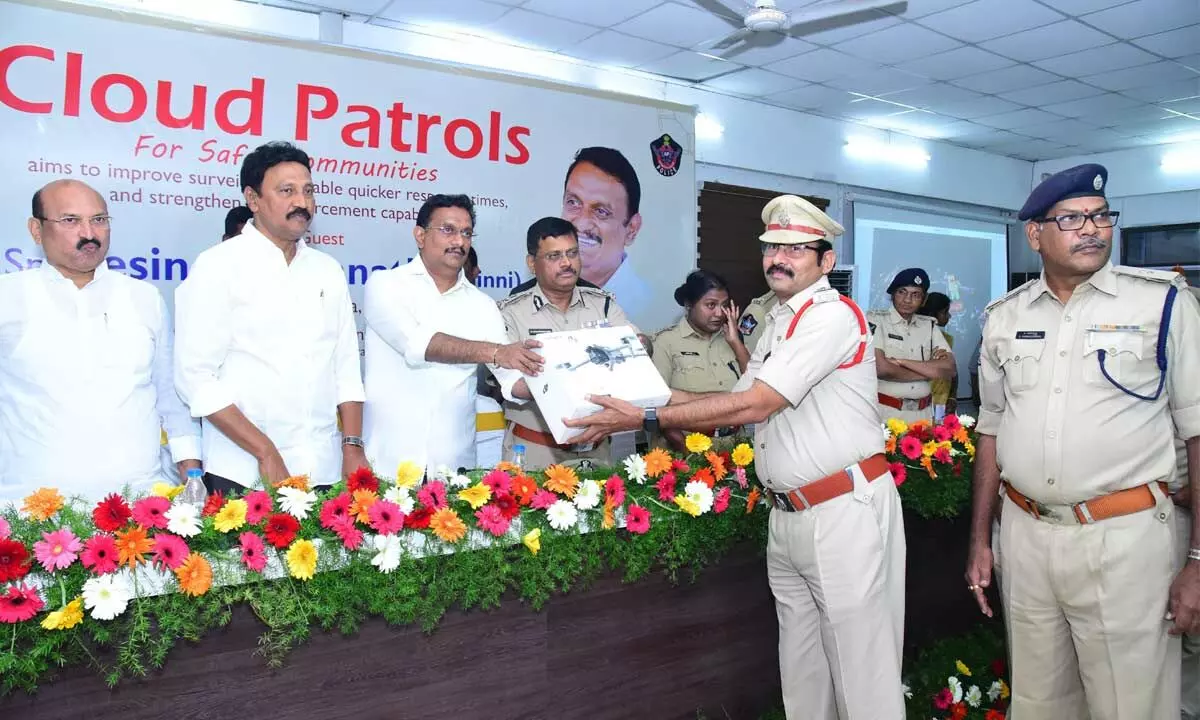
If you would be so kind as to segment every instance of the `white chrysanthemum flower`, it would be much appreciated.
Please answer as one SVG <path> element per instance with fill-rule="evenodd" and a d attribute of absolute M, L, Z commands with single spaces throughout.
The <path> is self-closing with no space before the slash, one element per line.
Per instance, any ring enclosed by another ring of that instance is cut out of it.
<path fill-rule="evenodd" d="M 377 551 L 371 560 L 371 564 L 376 566 L 381 573 L 390 573 L 396 569 L 400 563 L 402 542 L 399 534 L 391 534 L 387 535 L 375 535 L 371 537 L 372 547 Z"/>
<path fill-rule="evenodd" d="M 1000 681 L 997 680 L 992 683 L 987 692 L 988 701 L 995 702 L 1000 696 L 1002 691 Z"/>
<path fill-rule="evenodd" d="M 394 486 L 384 492 L 384 499 L 396 504 L 405 515 L 411 514 L 415 506 L 415 503 L 411 493 L 411 489 Z"/>
<path fill-rule="evenodd" d="M 290 487 L 283 487 L 278 490 L 281 508 L 285 512 L 302 521 L 306 519 L 317 499 L 316 494 L 312 492 Z"/>
<path fill-rule="evenodd" d="M 647 471 L 645 461 L 641 455 L 637 454 L 632 454 L 624 460 L 624 467 L 628 475 L 629 479 L 641 484 L 645 484 Z"/>
<path fill-rule="evenodd" d="M 586 510 L 594 508 L 599 505 L 602 492 L 601 488 L 598 482 L 594 480 L 585 480 L 580 484 L 573 502 L 579 510 Z"/>
<path fill-rule="evenodd" d="M 948 687 L 952 693 L 953 702 L 957 703 L 961 701 L 963 697 L 963 690 L 960 680 L 955 676 L 950 676 L 948 679 Z"/>
<path fill-rule="evenodd" d="M 979 707 L 982 700 L 982 694 L 978 686 L 972 685 L 965 694 L 965 699 L 969 706 L 974 707 Z"/>
<path fill-rule="evenodd" d="M 82 593 L 85 607 L 89 610 L 92 617 L 98 620 L 111 620 L 124 613 L 132 596 L 132 591 L 124 577 L 117 574 L 112 573 L 88 579 L 83 586 Z"/>
<path fill-rule="evenodd" d="M 194 504 L 178 501 L 169 508 L 165 514 L 168 524 L 168 531 L 184 538 L 192 537 L 202 532 L 202 526 L 200 518 L 200 511 Z"/>
<path fill-rule="evenodd" d="M 570 501 L 564 500 L 558 500 L 551 505 L 547 510 L 547 516 L 551 527 L 557 530 L 565 530 L 575 526 L 578 520 L 578 514 L 576 508 Z"/>
<path fill-rule="evenodd" d="M 714 499 L 713 491 L 704 482 L 693 480 L 688 483 L 685 487 L 685 496 L 699 507 L 701 514 L 707 513 L 712 507 Z"/>
<path fill-rule="evenodd" d="M 905 698 L 911 699 L 913 695 L 910 686 L 906 683 L 902 683 L 902 690 Z"/>
<path fill-rule="evenodd" d="M 438 480 L 448 481 L 456 475 L 453 469 L 443 464 L 438 466 L 432 473 L 433 479 Z"/>
<path fill-rule="evenodd" d="M 968 428 L 972 427 L 976 422 L 975 418 L 969 415 L 958 415 L 959 422 L 963 427 Z"/>
<path fill-rule="evenodd" d="M 885 423 L 881 425 L 885 442 L 892 437 L 892 433 Z"/>
<path fill-rule="evenodd" d="M 449 478 L 448 483 L 451 487 L 460 489 L 468 487 L 472 484 L 472 480 L 467 476 L 460 474 L 454 474 Z"/>

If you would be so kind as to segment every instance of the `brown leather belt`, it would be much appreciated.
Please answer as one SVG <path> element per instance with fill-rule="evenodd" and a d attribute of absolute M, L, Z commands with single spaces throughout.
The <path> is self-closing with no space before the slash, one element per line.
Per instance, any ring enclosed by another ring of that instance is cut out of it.
<path fill-rule="evenodd" d="M 539 445 L 560 450 L 568 451 L 572 449 L 572 444 L 563 444 L 557 443 L 551 434 L 528 428 L 517 423 L 513 423 L 512 428 L 512 432 L 514 436 Z"/>
<path fill-rule="evenodd" d="M 1157 499 L 1148 484 L 1114 492 L 1091 500 L 1072 505 L 1059 507 L 1069 507 L 1077 524 L 1091 524 L 1103 520 L 1131 514 L 1153 508 L 1157 503 Z M 1021 509 L 1036 519 L 1048 519 L 1050 508 L 1029 498 L 1013 488 L 1010 484 L 1005 482 L 1006 495 Z M 1165 497 L 1167 494 L 1167 483 L 1158 482 L 1159 487 Z"/>
<path fill-rule="evenodd" d="M 880 393 L 878 395 L 878 403 L 890 407 L 901 410 L 912 410 L 911 404 L 916 404 L 915 410 L 922 410 L 930 406 L 932 402 L 932 396 L 930 395 L 917 399 L 900 398 Z"/>
<path fill-rule="evenodd" d="M 853 478 L 847 470 L 843 470 L 785 493 L 778 493 L 768 490 L 768 496 L 776 508 L 788 512 L 802 511 L 853 491 Z M 858 463 L 868 482 L 874 481 L 890 471 L 890 465 L 884 454 L 876 454 Z"/>

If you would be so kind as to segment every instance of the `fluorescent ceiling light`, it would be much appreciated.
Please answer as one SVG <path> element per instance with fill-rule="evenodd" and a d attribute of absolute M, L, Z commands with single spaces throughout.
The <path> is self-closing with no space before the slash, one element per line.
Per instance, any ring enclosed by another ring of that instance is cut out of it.
<path fill-rule="evenodd" d="M 718 139 L 722 137 L 724 128 L 714 116 L 704 113 L 699 113 L 695 119 L 695 130 L 697 139 Z"/>
<path fill-rule="evenodd" d="M 1162 157 L 1161 168 L 1166 173 L 1200 173 L 1200 146 L 1193 147 L 1181 148 L 1167 151 Z"/>
<path fill-rule="evenodd" d="M 925 168 L 932 157 L 920 146 L 895 144 L 891 142 L 883 142 L 866 137 L 856 137 L 849 138 L 845 146 L 845 151 L 848 156 L 861 160 L 881 162 L 914 168 Z"/>

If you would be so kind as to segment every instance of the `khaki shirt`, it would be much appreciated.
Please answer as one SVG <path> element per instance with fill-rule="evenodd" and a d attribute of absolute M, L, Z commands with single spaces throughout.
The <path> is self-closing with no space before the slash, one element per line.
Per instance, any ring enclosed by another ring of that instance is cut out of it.
<path fill-rule="evenodd" d="M 878 310 L 866 314 L 872 334 L 875 347 L 883 351 L 884 355 L 889 358 L 924 361 L 932 360 L 934 350 L 941 349 L 949 353 L 951 349 L 934 318 L 915 314 L 907 321 L 893 308 Z M 886 380 L 881 377 L 878 381 L 878 393 L 902 399 L 920 399 L 931 395 L 930 380 L 901 382 Z"/>
<path fill-rule="evenodd" d="M 752 354 L 757 344 L 764 334 L 767 314 L 780 303 L 772 290 L 765 294 L 752 300 L 739 320 L 739 330 L 742 335 L 743 341 L 748 351 Z"/>
<path fill-rule="evenodd" d="M 670 388 L 696 393 L 711 392 L 728 392 L 735 384 L 741 375 L 735 353 L 721 331 L 707 338 L 696 331 L 690 324 L 685 315 L 678 323 L 657 333 L 653 339 L 653 361 L 660 374 Z"/>
<path fill-rule="evenodd" d="M 1176 274 L 1107 264 L 1075 290 L 1065 306 L 1048 288 L 1043 277 L 1023 285 L 988 307 L 979 377 L 982 401 L 977 432 L 996 436 L 998 463 L 1004 480 L 1032 499 L 1046 504 L 1070 504 L 1154 481 L 1172 481 L 1177 465 L 1172 437 L 1190 438 L 1200 434 L 1200 303 L 1188 292 L 1177 293 L 1166 344 L 1168 367 L 1164 391 L 1154 402 L 1133 397 L 1111 383 L 1100 371 L 1099 350 L 1106 351 L 1105 369 L 1112 378 L 1135 393 L 1151 397 L 1158 388 L 1160 373 L 1156 363 L 1156 348 L 1165 297 Z"/>
<path fill-rule="evenodd" d="M 505 322 L 509 341 L 516 342 L 531 338 L 543 333 L 582 329 L 604 323 L 614 326 L 629 326 L 638 332 L 611 294 L 597 288 L 576 287 L 567 311 L 563 312 L 546 298 L 536 283 L 530 289 L 499 301 L 499 307 Z M 505 419 L 546 434 L 550 431 L 534 402 L 519 404 L 505 402 Z"/>
<path fill-rule="evenodd" d="M 1173 492 L 1189 484 L 1188 464 L 1187 459 L 1186 446 L 1183 440 L 1177 437 L 1175 441 L 1176 457 L 1177 464 L 1175 481 L 1171 484 L 1171 491 Z M 1200 287 L 1189 287 L 1188 290 L 1200 301 Z"/>
<path fill-rule="evenodd" d="M 837 367 L 853 358 L 862 338 L 857 318 L 849 306 L 838 300 L 839 294 L 822 278 L 784 304 L 778 305 L 768 314 L 764 335 L 735 391 L 747 390 L 755 379 L 764 382 L 786 398 L 789 404 L 755 428 L 756 472 L 766 487 L 776 491 L 786 491 L 822 478 L 883 451 L 884 437 L 876 405 L 876 381 L 874 351 L 869 336 L 863 362 L 844 370 Z M 783 338 L 796 311 L 811 297 L 815 302 L 805 312 L 789 339 Z"/>

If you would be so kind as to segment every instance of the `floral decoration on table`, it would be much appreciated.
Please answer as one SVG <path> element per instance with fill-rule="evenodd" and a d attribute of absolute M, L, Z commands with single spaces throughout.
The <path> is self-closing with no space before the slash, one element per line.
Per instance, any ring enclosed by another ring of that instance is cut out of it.
<path fill-rule="evenodd" d="M 229 623 L 232 606 L 247 602 L 267 627 L 258 651 L 274 666 L 317 625 L 351 634 L 366 617 L 379 616 L 394 624 L 417 622 L 431 630 L 448 607 L 495 607 L 503 593 L 512 589 L 536 609 L 554 592 L 563 592 L 610 569 L 622 570 L 630 582 L 660 566 L 674 579 L 681 568 L 699 569 L 742 540 L 765 544 L 762 517 L 746 518 L 765 506 L 752 471 L 753 451 L 747 443 L 718 453 L 707 436 L 687 436 L 688 455 L 675 455 L 661 449 L 629 456 L 619 467 L 585 470 L 556 465 L 530 474 L 510 464 L 462 475 L 443 470 L 425 482 L 423 469 L 403 462 L 393 478 L 380 478 L 364 467 L 328 490 L 317 493 L 303 476 L 227 499 L 216 492 L 200 507 L 181 501 L 179 486 L 156 485 L 148 495 L 137 497 L 113 493 L 91 507 L 44 487 L 0 515 L 0 691 L 33 690 L 60 666 L 87 661 L 103 672 L 110 685 L 162 665 L 178 639 L 197 640 L 206 630 Z"/>
<path fill-rule="evenodd" d="M 926 649 L 905 669 L 912 687 L 906 691 L 908 717 L 941 720 L 1005 720 L 1010 699 L 1010 689 L 1007 683 L 1007 667 L 1002 625 L 991 623 L 963 636 L 941 640 Z"/>
<path fill-rule="evenodd" d="M 885 450 L 905 508 L 924 518 L 951 518 L 960 514 L 970 501 L 975 447 L 974 420 L 971 416 L 948 414 L 938 423 L 922 420 L 908 424 L 895 417 L 885 423 L 886 444 Z"/>

